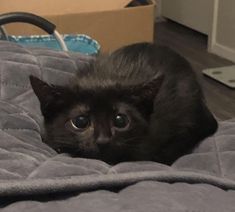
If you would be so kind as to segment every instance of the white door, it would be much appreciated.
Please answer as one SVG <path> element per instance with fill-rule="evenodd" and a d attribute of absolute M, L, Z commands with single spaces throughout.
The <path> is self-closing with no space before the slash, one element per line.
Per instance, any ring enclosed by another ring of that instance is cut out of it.
<path fill-rule="evenodd" d="M 214 15 L 213 28 L 211 34 L 209 50 L 214 53 L 218 55 L 231 60 L 235 62 L 235 1 L 233 0 L 215 0 L 214 7 Z"/>
<path fill-rule="evenodd" d="M 161 10 L 162 16 L 166 17 L 189 27 L 205 34 L 209 35 L 210 31 L 211 31 L 213 14 L 213 1 L 215 0 L 161 0 L 161 4 L 162 6 Z"/>

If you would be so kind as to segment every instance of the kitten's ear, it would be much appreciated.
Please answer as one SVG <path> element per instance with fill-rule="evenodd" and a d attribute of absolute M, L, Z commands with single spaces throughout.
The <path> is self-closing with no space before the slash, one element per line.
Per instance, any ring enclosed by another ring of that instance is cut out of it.
<path fill-rule="evenodd" d="M 133 97 L 140 100 L 141 101 L 148 100 L 146 101 L 150 100 L 150 101 L 154 99 L 158 92 L 161 86 L 164 79 L 164 76 L 162 75 L 160 75 L 150 81 L 147 82 L 133 87 L 130 89 L 132 90 L 131 92 Z"/>
<path fill-rule="evenodd" d="M 147 115 L 147 116 L 151 114 L 153 110 L 153 106 L 154 100 L 157 95 L 162 84 L 165 76 L 161 75 L 157 77 L 148 82 L 135 86 L 130 89 L 131 93 L 130 95 L 133 102 L 141 111 Z"/>
<path fill-rule="evenodd" d="M 54 116 L 57 112 L 61 111 L 69 101 L 68 100 L 71 96 L 71 94 L 68 89 L 64 88 L 66 87 L 50 85 L 34 76 L 30 76 L 30 82 L 33 89 L 40 102 L 41 110 L 42 113 L 44 117 L 49 119 L 50 118 Z"/>
<path fill-rule="evenodd" d="M 54 99 L 55 91 L 55 87 L 50 85 L 45 82 L 34 76 L 30 75 L 30 81 L 32 88 L 34 92 L 38 98 L 41 104 L 47 104 Z"/>

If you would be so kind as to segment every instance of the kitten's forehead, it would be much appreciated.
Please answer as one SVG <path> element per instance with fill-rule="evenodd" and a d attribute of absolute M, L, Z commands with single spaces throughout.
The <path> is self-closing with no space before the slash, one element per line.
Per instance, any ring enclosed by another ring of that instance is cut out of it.
<path fill-rule="evenodd" d="M 134 108 L 129 105 L 129 104 L 122 102 L 117 102 L 114 107 L 116 108 L 114 109 L 121 113 L 125 113 L 125 112 L 133 109 Z"/>
<path fill-rule="evenodd" d="M 78 104 L 74 106 L 70 112 L 70 116 L 73 117 L 79 114 L 85 114 L 89 113 L 90 109 L 89 105 L 83 104 Z"/>
<path fill-rule="evenodd" d="M 122 102 L 115 102 L 111 103 L 108 101 L 104 101 L 102 102 L 98 102 L 92 104 L 94 105 L 82 104 L 78 104 L 73 107 L 70 112 L 70 117 L 74 117 L 80 114 L 84 114 L 97 113 L 125 113 L 128 111 L 134 109 L 127 104 Z"/>

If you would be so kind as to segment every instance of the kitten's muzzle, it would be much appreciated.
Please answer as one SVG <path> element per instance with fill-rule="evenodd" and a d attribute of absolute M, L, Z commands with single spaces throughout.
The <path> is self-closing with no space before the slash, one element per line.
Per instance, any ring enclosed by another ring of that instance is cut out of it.
<path fill-rule="evenodd" d="M 101 147 L 106 147 L 110 145 L 110 141 L 111 141 L 109 137 L 103 136 L 99 136 L 96 140 L 96 142 L 97 146 L 103 148 Z"/>

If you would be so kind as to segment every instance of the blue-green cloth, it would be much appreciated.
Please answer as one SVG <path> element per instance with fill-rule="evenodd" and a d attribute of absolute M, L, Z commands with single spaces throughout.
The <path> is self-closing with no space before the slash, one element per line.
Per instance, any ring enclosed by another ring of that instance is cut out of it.
<path fill-rule="evenodd" d="M 100 49 L 100 45 L 97 41 L 86 35 L 81 34 L 77 34 L 75 35 L 63 35 L 64 40 L 67 46 L 68 50 L 74 52 L 78 52 L 89 55 L 93 55 L 98 53 Z M 20 44 L 28 47 L 32 46 L 39 47 L 45 47 L 57 50 L 62 50 L 59 44 L 55 38 L 54 36 L 48 35 L 34 35 L 30 36 L 8 36 L 9 40 Z"/>

